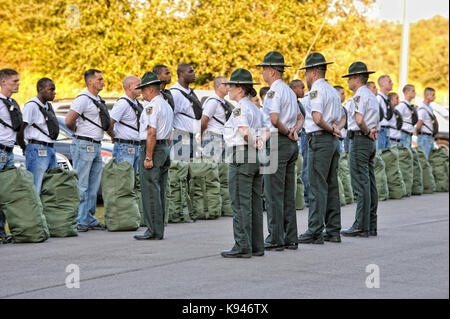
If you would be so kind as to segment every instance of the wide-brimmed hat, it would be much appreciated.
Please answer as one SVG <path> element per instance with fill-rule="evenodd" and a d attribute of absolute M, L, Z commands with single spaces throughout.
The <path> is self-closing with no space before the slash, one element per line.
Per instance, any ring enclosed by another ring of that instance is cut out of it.
<path fill-rule="evenodd" d="M 351 64 L 348 70 L 348 74 L 342 76 L 343 78 L 348 77 L 353 75 L 364 74 L 371 74 L 376 72 L 374 71 L 368 71 L 366 64 L 358 61 Z"/>
<path fill-rule="evenodd" d="M 299 70 L 316 67 L 320 66 L 335 63 L 333 62 L 326 62 L 325 58 L 321 53 L 313 52 L 307 57 L 305 66 L 300 68 Z"/>
<path fill-rule="evenodd" d="M 224 84 L 243 84 L 256 85 L 261 83 L 257 83 L 253 82 L 253 79 L 251 73 L 247 70 L 242 68 L 238 68 L 232 73 L 229 81 L 221 83 Z"/>
<path fill-rule="evenodd" d="M 161 79 L 160 81 L 159 79 L 155 73 L 151 72 L 146 72 L 142 78 L 141 80 L 141 84 L 134 89 L 141 89 L 147 86 L 152 85 L 158 85 L 162 83 Z"/>
<path fill-rule="evenodd" d="M 284 62 L 284 58 L 282 54 L 280 52 L 274 51 L 270 51 L 272 52 L 267 53 L 264 57 L 263 63 L 257 65 L 258 67 L 269 66 L 288 67 L 290 67 L 290 65 L 286 65 Z"/>

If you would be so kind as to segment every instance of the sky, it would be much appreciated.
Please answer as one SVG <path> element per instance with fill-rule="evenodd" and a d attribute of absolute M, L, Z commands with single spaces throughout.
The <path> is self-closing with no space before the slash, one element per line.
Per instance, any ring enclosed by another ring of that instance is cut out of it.
<path fill-rule="evenodd" d="M 422 19 L 430 19 L 434 16 L 439 14 L 445 18 L 449 19 L 449 4 L 448 0 L 406 0 L 407 14 L 407 19 L 410 23 L 414 23 Z M 393 21 L 402 22 L 403 16 L 403 8 L 404 0 L 377 0 L 373 9 L 369 12 L 368 17 L 372 19 Z"/>

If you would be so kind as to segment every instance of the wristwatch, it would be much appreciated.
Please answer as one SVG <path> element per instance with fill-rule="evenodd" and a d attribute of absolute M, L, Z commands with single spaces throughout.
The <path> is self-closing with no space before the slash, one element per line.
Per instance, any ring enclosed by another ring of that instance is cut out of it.
<path fill-rule="evenodd" d="M 152 158 L 146 157 L 145 160 L 147 162 L 151 162 L 152 160 Z"/>

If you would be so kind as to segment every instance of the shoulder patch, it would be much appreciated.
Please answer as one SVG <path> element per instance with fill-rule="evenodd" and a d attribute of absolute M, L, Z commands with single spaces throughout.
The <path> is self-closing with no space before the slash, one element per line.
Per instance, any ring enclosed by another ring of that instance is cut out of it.
<path fill-rule="evenodd" d="M 153 111 L 153 106 L 149 105 L 151 106 L 146 107 L 146 113 L 147 115 L 151 115 Z"/>
<path fill-rule="evenodd" d="M 317 91 L 315 90 L 316 91 L 311 91 L 309 94 L 310 99 L 313 99 L 317 97 Z"/>
<path fill-rule="evenodd" d="M 353 98 L 356 103 L 358 103 L 360 100 L 360 96 L 357 96 Z"/>
<path fill-rule="evenodd" d="M 275 95 L 275 91 L 271 91 L 267 92 L 267 97 L 268 99 L 272 99 L 274 96 Z"/>
<path fill-rule="evenodd" d="M 236 118 L 237 117 L 241 115 L 241 108 L 236 108 L 233 110 L 233 114 Z"/>

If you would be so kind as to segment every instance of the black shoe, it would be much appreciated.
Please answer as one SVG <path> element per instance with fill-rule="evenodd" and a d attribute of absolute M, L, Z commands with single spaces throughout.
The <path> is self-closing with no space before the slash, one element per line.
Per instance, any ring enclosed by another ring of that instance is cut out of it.
<path fill-rule="evenodd" d="M 137 240 L 160 240 L 163 238 L 157 238 L 149 235 L 145 233 L 143 234 L 134 235 L 134 238 Z"/>
<path fill-rule="evenodd" d="M 0 236 L 0 243 L 5 244 L 11 243 L 13 241 L 13 237 L 12 235 L 8 235 L 5 233 L 1 233 Z"/>
<path fill-rule="evenodd" d="M 369 232 L 369 236 L 377 236 L 377 230 L 372 230 L 370 231 Z"/>
<path fill-rule="evenodd" d="M 78 224 L 77 227 L 77 231 L 80 232 L 86 232 L 90 229 L 89 228 L 88 226 L 83 226 L 85 225 Z"/>
<path fill-rule="evenodd" d="M 298 248 L 298 244 L 296 243 L 289 243 L 291 244 L 286 244 L 284 247 L 287 249 L 293 250 L 297 250 Z"/>
<path fill-rule="evenodd" d="M 252 254 L 253 253 L 246 253 L 240 252 L 233 250 L 227 250 L 221 252 L 222 257 L 229 258 L 251 258 Z"/>
<path fill-rule="evenodd" d="M 340 236 L 331 236 L 326 233 L 324 233 L 323 236 L 323 240 L 329 242 L 340 243 L 341 241 L 341 240 Z"/>
<path fill-rule="evenodd" d="M 323 238 L 320 234 L 320 236 L 316 236 L 305 234 L 301 234 L 298 239 L 299 240 L 299 244 L 311 244 L 309 243 L 316 244 L 323 244 L 324 242 Z"/>
<path fill-rule="evenodd" d="M 89 226 L 88 229 L 91 230 L 106 230 L 106 226 L 104 224 L 100 223 L 94 226 Z"/>
<path fill-rule="evenodd" d="M 340 231 L 343 236 L 352 237 L 369 237 L 369 233 L 368 231 L 364 231 L 360 229 L 353 229 L 351 226 L 351 228 L 344 230 Z"/>
<path fill-rule="evenodd" d="M 264 251 L 260 251 L 262 252 L 252 252 L 252 256 L 259 256 L 257 257 L 261 256 L 264 256 Z"/>
<path fill-rule="evenodd" d="M 270 243 L 264 243 L 264 249 L 267 250 L 283 251 L 284 250 L 284 246 Z"/>

